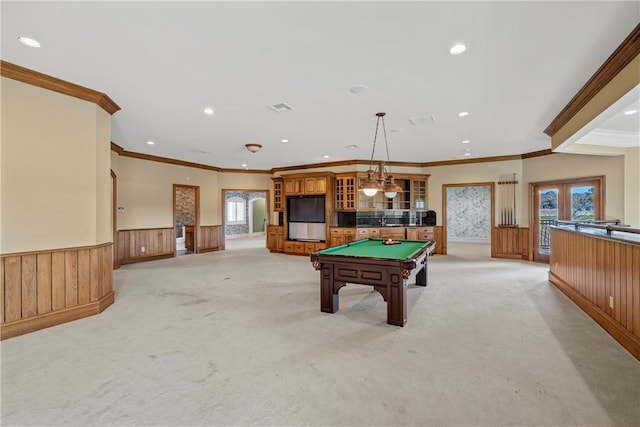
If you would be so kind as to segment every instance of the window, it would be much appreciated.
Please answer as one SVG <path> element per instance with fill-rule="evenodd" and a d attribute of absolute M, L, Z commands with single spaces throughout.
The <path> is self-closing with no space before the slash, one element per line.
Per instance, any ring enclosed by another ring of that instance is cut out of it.
<path fill-rule="evenodd" d="M 246 201 L 237 197 L 233 197 L 228 199 L 226 203 L 226 214 L 227 224 L 246 224 Z"/>

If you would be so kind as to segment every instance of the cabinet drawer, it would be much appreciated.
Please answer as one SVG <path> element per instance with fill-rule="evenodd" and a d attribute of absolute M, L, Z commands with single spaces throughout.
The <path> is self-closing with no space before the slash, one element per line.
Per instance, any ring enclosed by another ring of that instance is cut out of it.
<path fill-rule="evenodd" d="M 294 242 L 294 252 L 297 253 L 305 253 L 305 243 L 303 242 Z"/>
<path fill-rule="evenodd" d="M 292 241 L 285 241 L 284 244 L 284 251 L 288 253 L 293 253 L 294 251 L 294 242 Z"/>

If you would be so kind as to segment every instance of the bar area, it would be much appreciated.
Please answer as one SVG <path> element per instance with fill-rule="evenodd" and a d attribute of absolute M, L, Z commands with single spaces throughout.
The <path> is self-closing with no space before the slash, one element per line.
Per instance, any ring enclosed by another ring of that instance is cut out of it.
<path fill-rule="evenodd" d="M 558 221 L 550 229 L 550 263 L 549 280 L 602 327 L 635 357 L 640 361 L 640 230 L 621 226 L 562 221 Z"/>

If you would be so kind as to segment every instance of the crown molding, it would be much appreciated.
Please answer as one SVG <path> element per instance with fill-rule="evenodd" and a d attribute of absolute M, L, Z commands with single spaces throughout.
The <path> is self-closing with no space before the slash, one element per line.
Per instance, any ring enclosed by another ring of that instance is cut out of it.
<path fill-rule="evenodd" d="M 35 71 L 33 70 L 0 60 L 0 66 L 1 76 L 46 89 L 51 90 L 66 95 L 94 103 L 111 115 L 112 115 L 121 108 L 110 98 L 106 94 Z"/>
<path fill-rule="evenodd" d="M 591 100 L 624 68 L 635 58 L 640 54 L 640 24 L 638 24 L 627 37 L 587 82 L 553 120 L 543 132 L 549 136 L 552 137 L 566 124 Z"/>

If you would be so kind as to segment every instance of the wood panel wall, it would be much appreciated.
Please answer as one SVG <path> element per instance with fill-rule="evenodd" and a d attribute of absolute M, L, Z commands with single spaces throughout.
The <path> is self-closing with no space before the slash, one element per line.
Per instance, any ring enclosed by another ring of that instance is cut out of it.
<path fill-rule="evenodd" d="M 436 242 L 436 247 L 433 253 L 436 254 L 447 254 L 447 247 L 446 242 L 444 239 L 444 230 L 443 226 L 434 226 L 434 239 Z"/>
<path fill-rule="evenodd" d="M 0 255 L 0 336 L 4 339 L 96 314 L 101 312 L 114 302 L 112 265 L 112 243 L 107 243 L 102 245 Z"/>
<path fill-rule="evenodd" d="M 640 245 L 611 240 L 574 231 L 551 228 L 551 244 L 549 280 L 569 297 L 636 357 L 640 360 Z"/>
<path fill-rule="evenodd" d="M 137 229 L 125 230 L 118 230 L 116 235 L 117 241 L 117 258 L 121 264 L 140 262 L 173 257 L 175 252 L 176 240 L 173 227 L 166 228 Z"/>
<path fill-rule="evenodd" d="M 529 232 L 529 228 L 525 227 L 494 227 L 491 242 L 491 249 L 492 257 L 498 258 L 519 259 L 528 260 L 530 255 Z"/>
<path fill-rule="evenodd" d="M 220 225 L 213 225 L 209 226 L 200 226 L 198 237 L 198 253 L 225 250 L 225 241 L 224 226 Z"/>

